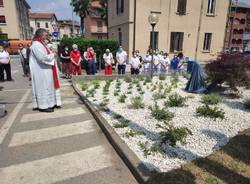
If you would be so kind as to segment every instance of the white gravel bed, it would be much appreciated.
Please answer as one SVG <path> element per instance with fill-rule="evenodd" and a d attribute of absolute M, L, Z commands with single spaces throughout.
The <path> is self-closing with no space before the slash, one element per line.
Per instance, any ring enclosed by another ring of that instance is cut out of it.
<path fill-rule="evenodd" d="M 245 98 L 250 98 L 250 90 L 242 90 L 243 99 L 229 99 L 223 98 L 223 102 L 218 105 L 217 106 L 225 112 L 225 120 L 218 119 L 216 120 L 199 116 L 196 115 L 196 108 L 202 105 L 200 101 L 202 95 L 196 94 L 191 94 L 184 91 L 187 81 L 184 77 L 180 77 L 180 81 L 177 88 L 173 89 L 170 94 L 176 92 L 182 96 L 191 96 L 194 98 L 189 98 L 186 103 L 187 106 L 178 108 L 169 108 L 170 111 L 175 113 L 175 116 L 170 123 L 176 127 L 186 127 L 192 131 L 192 134 L 187 137 L 185 146 L 179 143 L 174 147 L 167 145 L 162 145 L 166 153 L 163 155 L 159 153 L 145 157 L 143 152 L 137 143 L 142 142 L 148 142 L 150 146 L 151 144 L 159 142 L 159 129 L 155 126 L 159 122 L 151 116 L 151 111 L 147 108 L 155 103 L 152 97 L 151 87 L 154 85 L 150 83 L 143 87 L 143 81 L 139 81 L 145 94 L 143 95 L 139 95 L 134 84 L 132 94 L 127 94 L 129 83 L 119 80 L 122 82 L 120 94 L 126 94 L 127 96 L 126 103 L 119 103 L 118 100 L 119 96 L 114 96 L 114 93 L 116 81 L 114 80 L 111 84 L 108 97 L 109 101 L 108 108 L 112 111 L 110 112 L 101 112 L 102 115 L 112 126 L 119 121 L 112 118 L 111 112 L 114 112 L 121 115 L 126 119 L 130 120 L 129 127 L 123 128 L 114 128 L 115 130 L 125 142 L 148 167 L 150 169 L 154 169 L 163 172 L 178 168 L 182 165 L 199 157 L 205 157 L 211 154 L 222 146 L 228 143 L 229 139 L 238 134 L 238 132 L 242 131 L 250 127 L 250 112 L 244 109 L 243 102 Z M 145 104 L 146 108 L 137 110 L 129 109 L 130 99 L 135 96 L 142 96 Z M 103 101 L 103 86 L 105 85 L 105 81 L 100 81 L 101 86 L 96 92 L 94 97 L 87 98 L 96 105 Z M 123 135 L 131 129 L 136 130 L 143 131 L 145 135 L 137 135 L 133 137 L 127 137 Z M 165 99 L 157 101 L 159 105 L 163 107 L 163 102 L 167 100 Z M 161 82 L 158 78 L 159 77 L 155 77 L 151 83 Z M 170 81 L 168 77 L 164 82 L 165 85 L 170 85 Z M 148 85 L 151 89 L 146 89 Z M 86 95 L 86 91 L 81 92 Z"/>

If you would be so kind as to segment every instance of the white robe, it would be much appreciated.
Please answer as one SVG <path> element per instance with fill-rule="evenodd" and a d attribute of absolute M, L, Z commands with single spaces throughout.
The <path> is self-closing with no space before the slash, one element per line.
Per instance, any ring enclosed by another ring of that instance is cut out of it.
<path fill-rule="evenodd" d="M 54 54 L 47 54 L 47 52 L 43 45 L 39 42 L 38 41 L 34 41 L 31 47 L 30 62 L 29 62 L 31 74 L 32 82 L 32 100 L 33 108 L 45 109 L 54 107 L 55 105 L 60 106 L 62 105 L 61 101 L 60 90 L 61 89 L 55 90 L 53 76 L 52 67 L 55 63 L 55 61 Z"/>

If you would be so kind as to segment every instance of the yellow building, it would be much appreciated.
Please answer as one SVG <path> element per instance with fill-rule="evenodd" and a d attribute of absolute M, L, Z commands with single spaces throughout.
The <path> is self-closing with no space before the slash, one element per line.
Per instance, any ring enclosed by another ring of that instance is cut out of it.
<path fill-rule="evenodd" d="M 185 56 L 203 61 L 214 58 L 221 50 L 222 52 L 225 36 L 225 31 L 229 6 L 229 0 L 149 0 L 108 0 L 108 20 L 109 24 L 108 26 L 109 38 L 118 40 L 130 54 L 134 50 L 139 50 L 143 53 L 146 53 L 147 49 L 149 48 L 152 36 L 151 32 L 152 28 L 148 21 L 148 17 L 151 13 L 155 13 L 159 15 L 159 21 L 155 28 L 155 38 L 154 46 L 160 50 L 167 52 L 171 55 L 178 52 L 183 52 Z"/>
<path fill-rule="evenodd" d="M 21 40 L 30 39 L 31 37 L 31 31 L 29 21 L 29 15 L 28 15 L 30 7 L 26 1 L 27 0 L 0 0 L 0 27 L 1 33 L 2 35 L 6 35 L 9 39 L 17 39 Z"/>

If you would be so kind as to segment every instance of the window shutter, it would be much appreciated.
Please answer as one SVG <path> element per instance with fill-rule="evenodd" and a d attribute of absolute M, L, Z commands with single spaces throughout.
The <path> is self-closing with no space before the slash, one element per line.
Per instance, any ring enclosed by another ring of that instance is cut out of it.
<path fill-rule="evenodd" d="M 6 23 L 6 21 L 5 16 L 0 16 L 0 23 Z"/>
<path fill-rule="evenodd" d="M 3 6 L 3 0 L 0 0 L 0 6 Z"/>
<path fill-rule="evenodd" d="M 186 13 L 186 10 L 187 0 L 178 0 L 178 5 L 177 12 L 181 15 L 182 15 Z"/>
<path fill-rule="evenodd" d="M 124 0 L 121 0 L 121 13 L 125 12 L 124 11 Z"/>
<path fill-rule="evenodd" d="M 183 46 L 184 34 L 182 31 L 180 34 L 179 32 L 180 35 L 179 46 L 178 50 L 179 49 L 178 51 L 182 51 L 183 50 Z"/>
<path fill-rule="evenodd" d="M 116 0 L 116 10 L 118 16 L 119 13 L 119 0 Z"/>
<path fill-rule="evenodd" d="M 170 46 L 170 52 L 174 52 L 175 42 L 175 36 L 176 38 L 175 33 L 176 32 L 171 32 Z"/>

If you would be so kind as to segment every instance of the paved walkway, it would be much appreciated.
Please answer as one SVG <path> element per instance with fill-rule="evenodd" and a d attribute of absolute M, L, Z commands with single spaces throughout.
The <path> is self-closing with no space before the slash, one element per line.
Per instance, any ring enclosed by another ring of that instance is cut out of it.
<path fill-rule="evenodd" d="M 62 86 L 61 91 L 64 104 L 62 109 L 57 110 L 53 113 L 49 114 L 45 113 L 33 112 L 30 101 L 31 97 L 31 92 L 28 88 L 16 92 L 16 94 L 21 94 L 15 105 L 11 110 L 9 115 L 0 123 L 0 184 L 84 184 L 132 184 L 137 183 L 128 169 L 111 146 L 93 118 L 73 90 L 70 83 L 66 81 L 62 81 Z M 9 90 L 0 92 L 1 98 L 8 93 L 9 95 L 16 95 Z"/>

